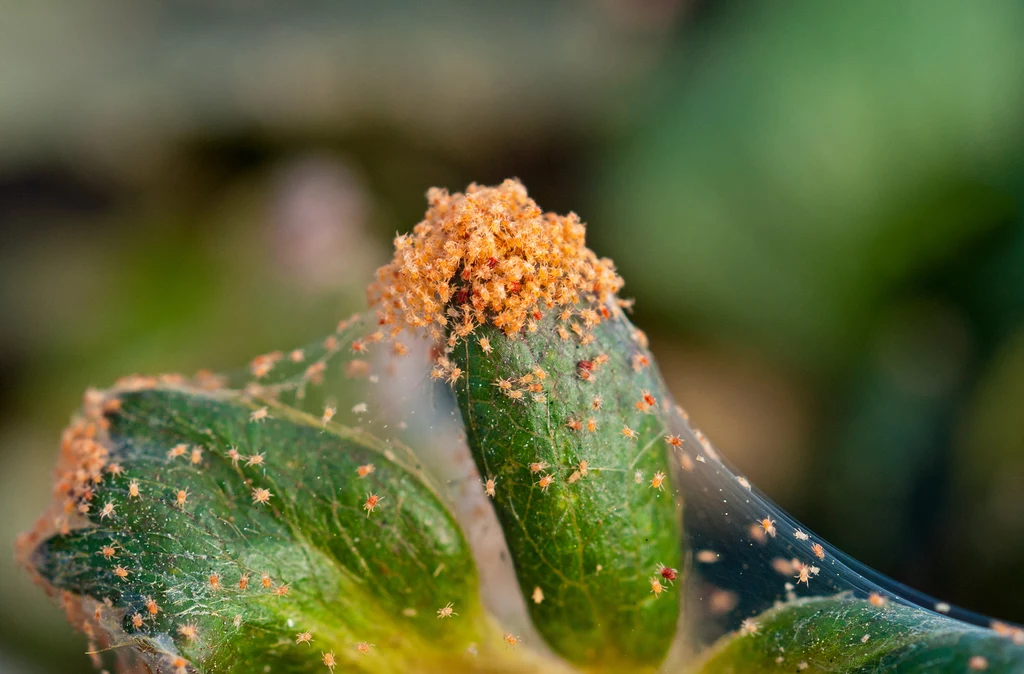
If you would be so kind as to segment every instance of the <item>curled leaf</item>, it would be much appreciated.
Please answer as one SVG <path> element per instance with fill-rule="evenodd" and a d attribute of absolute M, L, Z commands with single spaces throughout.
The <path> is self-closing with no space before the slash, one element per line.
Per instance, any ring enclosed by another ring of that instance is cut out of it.
<path fill-rule="evenodd" d="M 736 674 L 756 668 L 758 672 L 786 674 L 793 672 L 847 674 L 885 671 L 894 674 L 925 672 L 960 672 L 983 671 L 994 674 L 1024 671 L 1024 645 L 996 632 L 902 604 L 859 599 L 847 595 L 838 597 L 803 599 L 778 606 L 746 622 L 736 635 L 727 637 L 713 649 L 700 674 Z"/>
<path fill-rule="evenodd" d="M 102 398 L 67 433 L 58 495 L 64 532 L 26 542 L 28 560 L 47 585 L 62 594 L 68 613 L 98 644 L 159 671 L 325 671 L 325 657 L 346 671 L 402 671 L 425 666 L 475 668 L 478 650 L 499 642 L 478 606 L 476 572 L 463 536 L 438 496 L 400 456 L 402 450 L 355 431 L 310 418 L 284 407 L 250 401 L 233 393 L 204 392 L 179 386 L 127 389 Z M 437 620 L 437 610 L 453 606 L 450 620 Z"/>
<path fill-rule="evenodd" d="M 656 395 L 663 396 L 663 384 L 653 367 L 634 371 L 631 357 L 647 352 L 631 339 L 632 325 L 617 311 L 615 317 L 592 328 L 593 341 L 584 347 L 575 340 L 563 340 L 557 335 L 560 324 L 554 315 L 541 321 L 536 332 L 512 341 L 491 327 L 478 328 L 479 336 L 455 347 L 451 358 L 467 375 L 455 386 L 474 459 L 481 474 L 494 481 L 494 507 L 500 519 L 534 623 L 556 650 L 574 662 L 609 668 L 660 664 L 673 640 L 680 608 L 680 587 L 673 587 L 661 570 L 682 568 L 681 501 L 673 488 L 665 427 Z M 480 339 L 490 340 L 491 354 L 480 347 Z M 646 394 L 654 404 L 637 409 Z M 534 599 L 535 588 L 541 588 L 543 601 Z"/>

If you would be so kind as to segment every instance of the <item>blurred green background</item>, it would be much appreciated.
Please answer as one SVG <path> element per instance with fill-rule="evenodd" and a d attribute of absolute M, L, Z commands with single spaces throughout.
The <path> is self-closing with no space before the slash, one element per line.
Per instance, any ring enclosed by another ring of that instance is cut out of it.
<path fill-rule="evenodd" d="M 0 509 L 0 672 L 86 672 L 85 642 L 12 560 L 11 542 L 45 508 L 60 431 L 85 389 L 127 373 L 234 368 L 256 353 L 310 342 L 364 303 L 362 287 L 387 254 L 390 238 L 423 215 L 425 188 L 520 177 L 543 208 L 582 214 L 593 249 L 616 260 L 676 396 L 737 467 L 796 517 L 852 555 L 911 586 L 995 617 L 1024 622 L 1024 107 L 1024 7 L 1015 2 L 756 2 L 697 0 L 594 0 L 562 3 L 388 2 L 0 2 Z"/>

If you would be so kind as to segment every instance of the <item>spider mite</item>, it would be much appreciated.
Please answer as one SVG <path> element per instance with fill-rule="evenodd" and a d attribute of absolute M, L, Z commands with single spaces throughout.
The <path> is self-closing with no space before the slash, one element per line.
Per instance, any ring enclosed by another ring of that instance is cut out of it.
<path fill-rule="evenodd" d="M 496 478 L 488 477 L 484 484 L 485 492 L 489 497 L 494 498 L 495 496 L 495 488 Z"/>
<path fill-rule="evenodd" d="M 246 573 L 239 578 L 238 584 L 238 588 L 243 591 L 247 589 L 249 582 L 250 574 Z"/>
<path fill-rule="evenodd" d="M 663 579 L 670 583 L 671 583 L 677 580 L 678 574 L 677 570 L 672 568 L 667 567 L 659 563 L 658 567 L 658 571 Z"/>
<path fill-rule="evenodd" d="M 637 439 L 638 435 L 637 431 L 634 430 L 625 425 L 624 424 L 621 433 L 623 436 L 629 439 Z"/>
<path fill-rule="evenodd" d="M 798 579 L 797 585 L 802 582 L 809 587 L 809 583 L 811 572 L 811 566 L 797 562 L 797 573 L 794 577 Z"/>
<path fill-rule="evenodd" d="M 657 576 L 652 576 L 649 581 L 651 587 L 651 591 L 657 599 L 664 590 L 664 587 Z"/>
<path fill-rule="evenodd" d="M 537 473 L 542 471 L 549 467 L 549 465 L 546 461 L 542 461 L 534 462 L 529 465 L 529 470 L 533 473 Z"/>
<path fill-rule="evenodd" d="M 712 550 L 705 549 L 697 552 L 695 556 L 696 560 L 701 563 L 710 564 L 716 563 L 719 559 L 719 554 Z"/>
<path fill-rule="evenodd" d="M 775 521 L 765 516 L 759 523 L 765 534 L 773 538 L 776 536 Z"/>
<path fill-rule="evenodd" d="M 453 611 L 453 605 L 450 601 L 447 605 L 437 610 L 437 616 L 439 619 L 446 618 L 453 616 L 454 615 L 459 615 Z"/>
<path fill-rule="evenodd" d="M 362 508 L 367 511 L 367 518 L 372 513 L 384 497 L 376 495 L 372 493 L 367 493 L 367 498 Z"/>
<path fill-rule="evenodd" d="M 663 490 L 663 485 L 666 475 L 662 472 L 658 470 L 650 482 L 650 487 L 659 490 Z"/>
<path fill-rule="evenodd" d="M 267 405 L 255 410 L 251 413 L 249 418 L 250 422 L 260 422 L 270 417 Z"/>
<path fill-rule="evenodd" d="M 673 447 L 678 448 L 682 447 L 683 443 L 683 439 L 677 435 L 668 435 L 664 437 L 666 443 Z"/>
<path fill-rule="evenodd" d="M 312 636 L 311 631 L 306 631 L 297 634 L 295 641 L 296 645 L 304 643 L 309 644 L 312 640 Z"/>
<path fill-rule="evenodd" d="M 116 514 L 115 509 L 115 504 L 112 502 L 108 502 L 103 507 L 100 512 L 100 520 L 104 519 L 108 517 L 114 518 Z"/>
<path fill-rule="evenodd" d="M 356 470 L 357 474 L 359 478 L 364 478 L 374 472 L 375 472 L 375 468 L 374 464 L 370 463 L 371 464 L 360 465 Z"/>
<path fill-rule="evenodd" d="M 140 497 L 139 485 L 138 481 L 133 480 L 129 485 L 129 497 L 134 498 Z"/>
<path fill-rule="evenodd" d="M 825 556 L 825 552 L 823 546 L 818 543 L 814 543 L 811 547 L 812 547 L 812 551 L 819 560 L 824 560 Z"/>
<path fill-rule="evenodd" d="M 116 398 L 111 398 L 106 400 L 103 404 L 102 409 L 104 413 L 109 415 L 120 411 L 122 404 L 121 400 Z"/>
<path fill-rule="evenodd" d="M 538 482 L 538 485 L 546 492 L 548 488 L 554 481 L 554 477 L 550 475 L 543 475 Z"/>
<path fill-rule="evenodd" d="M 211 589 L 218 590 L 222 587 L 220 574 L 216 573 L 212 573 L 208 578 L 208 582 Z"/>
<path fill-rule="evenodd" d="M 261 378 L 270 372 L 277 360 L 280 354 L 275 353 L 263 354 L 253 359 L 250 364 L 250 371 L 256 378 Z"/>
<path fill-rule="evenodd" d="M 516 636 L 511 633 L 507 633 L 503 636 L 505 641 L 509 647 L 514 647 L 520 642 L 520 637 Z"/>
<path fill-rule="evenodd" d="M 333 418 L 336 413 L 336 407 L 329 405 L 325 407 L 322 415 L 321 422 L 322 426 L 326 426 Z"/>

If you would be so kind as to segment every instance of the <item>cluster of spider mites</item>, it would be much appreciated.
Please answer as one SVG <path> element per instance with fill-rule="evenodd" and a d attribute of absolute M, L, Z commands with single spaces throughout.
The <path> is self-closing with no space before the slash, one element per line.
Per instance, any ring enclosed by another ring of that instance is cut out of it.
<path fill-rule="evenodd" d="M 429 208 L 423 221 L 416 225 L 411 235 L 397 236 L 393 261 L 378 270 L 376 280 L 368 289 L 369 304 L 376 309 L 379 327 L 393 340 L 404 329 L 427 335 L 436 343 L 451 346 L 470 335 L 481 324 L 489 323 L 513 338 L 523 330 L 534 332 L 545 311 L 566 309 L 562 316 L 568 321 L 581 299 L 598 308 L 579 311 L 579 321 L 568 324 L 582 340 L 587 331 L 609 315 L 600 315 L 600 299 L 614 296 L 623 284 L 610 260 L 599 258 L 585 246 L 585 227 L 574 213 L 564 216 L 542 212 L 518 181 L 508 180 L 498 187 L 470 186 L 464 194 L 434 188 L 428 192 Z M 451 367 L 440 360 L 438 364 L 451 377 Z M 563 339 L 569 339 L 568 329 L 564 328 Z"/>

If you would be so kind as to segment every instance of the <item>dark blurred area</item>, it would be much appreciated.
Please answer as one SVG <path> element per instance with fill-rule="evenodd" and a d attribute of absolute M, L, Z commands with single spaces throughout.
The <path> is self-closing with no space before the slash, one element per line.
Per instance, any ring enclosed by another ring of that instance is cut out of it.
<path fill-rule="evenodd" d="M 1014 2 L 729 2 L 593 0 L 563 3 L 272 2 L 0 2 L 0 506 L 0 538 L 9 544 L 0 579 L 0 672 L 90 672 L 84 638 L 71 634 L 60 613 L 13 563 L 9 545 L 46 505 L 59 433 L 86 388 L 128 373 L 236 368 L 257 353 L 307 343 L 365 304 L 362 289 L 398 231 L 409 230 L 423 214 L 425 189 L 519 177 L 545 209 L 580 212 L 596 252 L 615 258 L 677 398 L 738 468 L 799 519 L 850 554 L 907 584 L 993 617 L 1024 622 L 1024 41 L 1024 6 Z"/>

